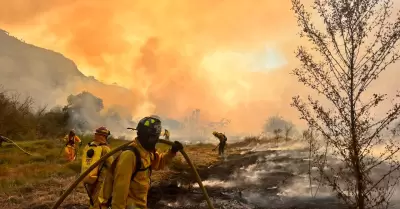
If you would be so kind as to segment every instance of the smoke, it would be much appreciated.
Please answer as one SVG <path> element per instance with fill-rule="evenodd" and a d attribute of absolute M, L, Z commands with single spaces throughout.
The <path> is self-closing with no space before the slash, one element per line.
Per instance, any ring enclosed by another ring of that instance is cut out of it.
<path fill-rule="evenodd" d="M 216 3 L 207 1 L 187 2 L 183 1 L 172 3 L 161 1 L 154 5 L 144 1 L 120 1 L 116 2 L 102 1 L 73 1 L 67 4 L 60 1 L 42 1 L 37 5 L 24 4 L 20 8 L 18 1 L 11 3 L 2 1 L 2 16 L 0 26 L 5 28 L 13 34 L 36 45 L 61 52 L 76 62 L 83 74 L 95 76 L 99 80 L 110 84 L 114 82 L 130 90 L 131 96 L 116 97 L 114 92 L 86 83 L 76 85 L 79 90 L 87 90 L 102 98 L 106 104 L 117 104 L 130 107 L 133 116 L 155 113 L 169 118 L 182 119 L 193 109 L 198 108 L 202 110 L 204 120 L 217 121 L 224 117 L 232 119 L 231 130 L 259 131 L 266 116 L 283 110 L 279 100 L 285 100 L 287 109 L 290 97 L 282 96 L 287 88 L 291 88 L 283 78 L 280 82 L 283 86 L 279 90 L 275 88 L 281 73 L 273 72 L 267 73 L 263 72 L 266 68 L 269 50 L 268 46 L 283 52 L 279 46 L 287 45 L 286 36 L 276 40 L 280 33 L 286 33 L 289 27 L 295 33 L 295 23 L 289 10 L 289 1 L 277 5 L 269 0 L 255 5 L 248 4 L 243 5 L 241 1 L 221 2 Z M 275 20 L 280 19 L 279 25 Z M 265 82 L 269 87 L 265 88 Z M 293 110 L 291 117 L 295 115 Z"/>
<path fill-rule="evenodd" d="M 94 76 L 100 81 L 110 84 L 116 83 L 129 91 L 115 91 L 117 87 L 101 86 L 93 82 L 74 82 L 75 92 L 87 90 L 103 99 L 106 109 L 114 104 L 128 108 L 132 117 L 139 117 L 150 114 L 156 114 L 181 121 L 195 108 L 202 110 L 202 121 L 217 121 L 225 117 L 232 121 L 226 130 L 232 133 L 247 132 L 259 132 L 262 128 L 265 118 L 278 114 L 298 125 L 304 125 L 298 118 L 298 112 L 290 107 L 291 97 L 297 94 L 308 95 L 309 91 L 299 84 L 289 73 L 297 64 L 292 53 L 299 42 L 298 31 L 289 0 L 279 1 L 265 0 L 252 4 L 237 0 L 229 1 L 174 1 L 160 0 L 155 4 L 146 0 L 132 1 L 128 0 L 112 1 L 99 0 L 75 1 L 59 1 L 41 0 L 31 4 L 21 0 L 10 1 L 0 0 L 0 27 L 5 28 L 13 34 L 35 45 L 60 52 L 74 61 L 85 75 Z M 397 72 L 393 71 L 386 77 L 385 86 L 397 86 L 395 79 Z"/>
<path fill-rule="evenodd" d="M 78 94 L 68 96 L 67 100 L 68 104 L 65 108 L 68 113 L 69 117 L 68 119 L 69 127 L 72 128 L 81 133 L 93 133 L 93 129 L 94 130 L 101 126 L 105 126 L 107 128 L 111 131 L 112 136 L 120 138 L 131 137 L 135 136 L 133 132 L 127 129 L 129 127 L 135 127 L 136 123 L 133 121 L 131 116 L 129 112 L 127 112 L 125 108 L 120 106 L 112 106 L 107 109 L 104 108 L 103 100 L 92 94 L 84 91 Z"/>

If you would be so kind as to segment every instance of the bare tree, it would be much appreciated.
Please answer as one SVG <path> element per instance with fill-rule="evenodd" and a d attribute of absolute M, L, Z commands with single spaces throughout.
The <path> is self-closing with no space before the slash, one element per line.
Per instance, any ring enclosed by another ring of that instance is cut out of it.
<path fill-rule="evenodd" d="M 313 178 L 311 170 L 313 165 L 312 164 L 311 157 L 312 159 L 315 150 L 317 150 L 317 147 L 316 147 L 318 143 L 316 143 L 316 137 L 314 132 L 312 129 L 308 129 L 303 131 L 302 136 L 303 141 L 307 142 L 309 149 L 309 159 L 308 172 L 310 187 L 309 185 L 310 191 L 310 195 L 314 197 L 315 197 L 318 191 L 313 192 L 313 189 L 312 184 Z"/>
<path fill-rule="evenodd" d="M 285 140 L 288 141 L 290 136 L 292 133 L 294 126 L 291 124 L 287 124 L 286 126 L 285 124 L 284 132 L 285 136 Z"/>
<path fill-rule="evenodd" d="M 282 133 L 282 129 L 278 128 L 276 129 L 274 129 L 273 132 L 275 136 L 276 141 L 277 140 L 281 137 L 280 134 Z"/>
<path fill-rule="evenodd" d="M 389 109 L 384 117 L 376 118 L 371 115 L 372 110 L 376 108 L 387 98 L 387 94 L 376 93 L 369 97 L 370 86 L 387 67 L 399 59 L 400 55 L 397 49 L 400 37 L 400 19 L 398 15 L 391 22 L 393 4 L 392 0 L 315 0 L 312 7 L 323 21 L 324 29 L 318 29 L 312 20 L 311 13 L 307 12 L 300 0 L 292 0 L 292 7 L 301 30 L 301 36 L 307 38 L 312 45 L 313 54 L 304 47 L 299 47 L 296 54 L 301 63 L 301 67 L 294 70 L 293 74 L 298 77 L 299 81 L 325 97 L 332 107 L 323 104 L 309 95 L 307 101 L 301 100 L 299 96 L 294 97 L 292 105 L 298 109 L 302 119 L 306 120 L 311 128 L 319 132 L 324 142 L 319 145 L 312 145 L 319 148 L 323 146 L 330 149 L 341 162 L 338 166 L 331 166 L 327 172 L 324 168 L 327 160 L 326 155 L 326 149 L 315 149 L 315 155 L 313 161 L 318 169 L 324 183 L 331 186 L 341 200 L 351 208 L 363 209 L 368 208 L 387 208 L 393 191 L 393 186 L 398 182 L 398 172 L 400 165 L 395 156 L 400 149 L 392 137 L 385 132 L 400 114 L 400 107 L 398 100 L 393 102 L 393 107 Z M 384 147 L 382 154 L 372 155 L 375 147 Z M 372 175 L 375 170 L 385 167 L 384 173 Z M 400 94 L 396 94 L 395 99 L 400 99 Z"/>

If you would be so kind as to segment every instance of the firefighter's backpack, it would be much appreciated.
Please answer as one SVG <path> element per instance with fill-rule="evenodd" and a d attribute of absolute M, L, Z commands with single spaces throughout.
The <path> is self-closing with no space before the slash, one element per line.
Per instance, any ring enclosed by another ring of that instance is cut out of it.
<path fill-rule="evenodd" d="M 102 145 L 106 145 L 107 144 L 102 144 L 96 145 L 95 143 L 91 142 L 84 148 L 82 156 L 82 161 L 81 174 L 84 172 L 101 158 L 103 150 Z M 82 182 L 88 184 L 94 184 L 97 180 L 104 164 L 103 162 L 97 166 L 86 176 L 85 177 Z"/>

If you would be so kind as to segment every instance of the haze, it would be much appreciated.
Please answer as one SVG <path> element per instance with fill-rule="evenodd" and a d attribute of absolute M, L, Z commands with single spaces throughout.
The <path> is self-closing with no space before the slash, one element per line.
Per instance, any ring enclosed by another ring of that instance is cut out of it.
<path fill-rule="evenodd" d="M 171 1 L 125 0 L 110 1 L 102 0 L 38 0 L 34 1 L 18 0 L 0 0 L 0 27 L 29 43 L 59 52 L 74 61 L 81 72 L 109 84 L 116 83 L 131 90 L 132 94 L 129 98 L 115 98 L 112 92 L 102 89 L 96 89 L 84 84 L 76 84 L 79 90 L 87 89 L 103 99 L 106 106 L 117 104 L 130 104 L 133 116 L 157 113 L 167 117 L 179 119 L 195 108 L 201 109 L 204 120 L 218 120 L 223 117 L 233 120 L 229 130 L 235 132 L 259 132 L 267 117 L 278 114 L 300 125 L 296 109 L 290 108 L 291 96 L 310 93 L 289 73 L 296 65 L 293 51 L 301 42 L 297 34 L 298 30 L 289 0 L 274 0 L 246 1 L 235 0 L 225 1 L 195 0 L 188 1 L 180 0 Z M 394 79 L 399 73 L 394 66 L 378 82 L 385 83 L 384 87 L 378 84 L 376 86 L 383 90 L 396 90 L 398 85 Z"/>

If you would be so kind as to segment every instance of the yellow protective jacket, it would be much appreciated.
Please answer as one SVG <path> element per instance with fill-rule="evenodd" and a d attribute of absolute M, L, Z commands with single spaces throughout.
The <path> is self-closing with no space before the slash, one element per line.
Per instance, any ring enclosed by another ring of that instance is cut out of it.
<path fill-rule="evenodd" d="M 64 150 L 65 156 L 68 161 L 72 161 L 75 160 L 76 156 L 76 143 L 82 142 L 78 136 L 70 137 L 68 136 L 70 135 L 66 135 L 64 138 L 64 142 L 66 143 Z"/>
<path fill-rule="evenodd" d="M 102 192 L 102 186 L 105 178 L 110 171 L 110 170 L 114 159 L 112 155 L 111 157 L 107 158 L 104 162 L 99 168 L 99 170 L 101 166 L 101 170 L 99 172 L 97 181 L 92 185 L 87 185 L 89 190 L 89 194 L 94 204 L 94 205 L 89 207 L 94 209 L 100 208 L 99 203 L 99 196 Z M 105 155 L 111 151 L 110 146 L 106 145 L 106 141 L 104 137 L 97 135 L 95 135 L 94 141 L 90 142 L 90 144 L 94 144 L 98 146 L 101 146 L 102 150 L 101 156 Z M 84 155 L 86 150 L 90 149 L 90 148 L 89 144 L 85 146 L 84 151 L 82 154 Z"/>
<path fill-rule="evenodd" d="M 103 194 L 99 199 L 102 205 L 106 205 L 108 200 L 111 198 L 111 208 L 114 209 L 138 208 L 143 209 L 147 209 L 147 197 L 150 186 L 150 170 L 138 171 L 132 182 L 131 178 L 136 168 L 136 156 L 134 152 L 129 150 L 125 150 L 115 159 L 109 176 L 106 177 L 103 188 Z M 169 151 L 165 153 L 154 152 L 154 153 L 149 152 L 141 146 L 137 139 L 129 146 L 136 147 L 140 154 L 141 160 L 141 169 L 149 167 L 151 165 L 151 170 L 159 170 L 164 168 L 165 166 L 176 154 Z"/>
<path fill-rule="evenodd" d="M 82 142 L 81 141 L 81 139 L 77 136 L 76 135 L 72 138 L 70 139 L 69 135 L 68 134 L 64 137 L 64 141 L 66 144 L 66 146 L 73 147 L 77 144 L 76 143 Z"/>
<path fill-rule="evenodd" d="M 226 136 L 222 133 L 215 133 L 214 136 L 218 138 L 220 142 L 226 142 Z"/>
<path fill-rule="evenodd" d="M 165 129 L 164 134 L 166 140 L 170 140 L 170 133 L 167 129 L 166 131 Z"/>
<path fill-rule="evenodd" d="M 101 157 L 105 155 L 111 151 L 111 149 L 109 145 L 106 145 L 107 143 L 104 137 L 97 135 L 96 136 L 95 134 L 94 139 L 90 144 L 94 144 L 98 146 L 101 146 L 102 150 Z M 109 172 L 111 168 L 112 163 L 114 159 L 113 156 L 108 157 L 103 164 L 103 167 L 99 175 L 99 177 L 98 181 L 103 182 L 107 172 Z M 89 148 L 89 144 L 87 144 L 84 149 L 82 155 L 84 155 L 86 150 L 90 149 Z"/>

